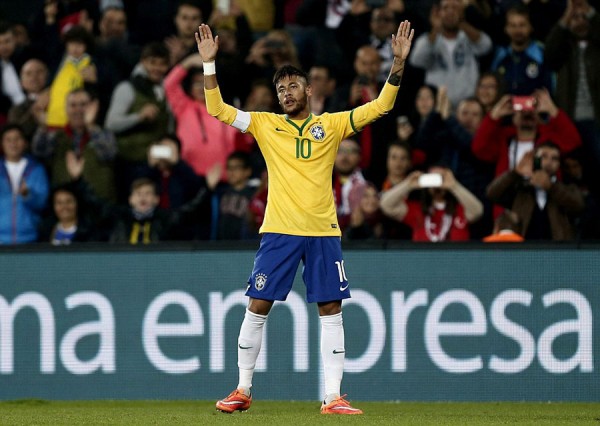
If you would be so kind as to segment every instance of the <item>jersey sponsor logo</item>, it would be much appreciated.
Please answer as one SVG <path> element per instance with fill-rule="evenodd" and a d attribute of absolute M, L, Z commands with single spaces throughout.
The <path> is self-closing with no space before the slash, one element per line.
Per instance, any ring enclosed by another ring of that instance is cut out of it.
<path fill-rule="evenodd" d="M 344 285 L 341 285 L 339 288 L 340 291 L 344 291 L 349 287 L 349 283 L 346 283 L 345 287 Z"/>
<path fill-rule="evenodd" d="M 256 290 L 261 291 L 265 286 L 267 281 L 267 277 L 266 274 L 260 273 L 255 276 L 255 286 Z"/>
<path fill-rule="evenodd" d="M 326 135 L 325 131 L 323 127 L 320 123 L 317 123 L 310 128 L 309 131 L 314 138 L 315 140 L 320 141 L 324 139 Z"/>
<path fill-rule="evenodd" d="M 333 352 L 333 354 L 341 354 L 345 353 L 345 350 L 340 350 L 334 349 Z"/>
<path fill-rule="evenodd" d="M 331 224 L 331 228 L 333 229 L 337 229 L 338 225 L 336 224 Z"/>
<path fill-rule="evenodd" d="M 246 350 L 252 348 L 252 346 L 243 346 L 240 344 L 238 344 L 238 347 L 243 350 Z"/>
<path fill-rule="evenodd" d="M 285 130 L 278 127 L 276 127 L 275 130 L 279 132 L 281 132 L 285 131 Z"/>

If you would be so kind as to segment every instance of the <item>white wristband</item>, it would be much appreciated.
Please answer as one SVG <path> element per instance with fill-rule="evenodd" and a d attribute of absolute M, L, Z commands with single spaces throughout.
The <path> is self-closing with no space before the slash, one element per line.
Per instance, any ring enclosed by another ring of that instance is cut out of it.
<path fill-rule="evenodd" d="M 215 63 L 214 61 L 210 62 L 203 62 L 203 71 L 204 75 L 214 75 L 216 74 L 216 70 Z"/>

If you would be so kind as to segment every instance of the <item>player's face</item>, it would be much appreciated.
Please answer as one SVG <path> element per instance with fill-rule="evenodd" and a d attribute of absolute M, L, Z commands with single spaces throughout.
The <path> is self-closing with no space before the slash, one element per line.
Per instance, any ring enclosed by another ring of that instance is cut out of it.
<path fill-rule="evenodd" d="M 308 98 L 311 94 L 311 87 L 309 86 L 304 78 L 297 76 L 283 77 L 276 85 L 276 89 L 278 100 L 283 110 L 288 116 L 293 117 L 303 112 L 308 110 Z"/>

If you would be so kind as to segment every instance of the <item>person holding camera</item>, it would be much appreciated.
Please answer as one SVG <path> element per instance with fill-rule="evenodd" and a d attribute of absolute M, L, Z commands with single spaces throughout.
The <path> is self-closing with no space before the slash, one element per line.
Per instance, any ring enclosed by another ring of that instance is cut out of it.
<path fill-rule="evenodd" d="M 535 149 L 524 154 L 514 169 L 506 172 L 492 181 L 487 190 L 488 197 L 493 201 L 515 212 L 521 221 L 521 234 L 527 240 L 571 240 L 575 235 L 571 219 L 575 215 L 583 211 L 585 204 L 583 193 L 576 185 L 566 185 L 558 179 L 557 174 L 560 167 L 561 150 L 558 145 L 549 140 L 539 144 Z"/>
<path fill-rule="evenodd" d="M 384 214 L 411 227 L 413 232 L 412 240 L 423 242 L 461 241 L 470 240 L 469 224 L 474 222 L 480 218 L 483 212 L 483 205 L 475 196 L 456 180 L 451 170 L 444 167 L 434 166 L 429 168 L 428 173 L 417 171 L 412 172 L 405 180 L 382 194 L 381 201 L 381 208 Z M 408 199 L 409 194 L 415 190 L 421 190 L 421 200 Z"/>
<path fill-rule="evenodd" d="M 496 103 L 492 109 L 483 119 L 473 138 L 471 148 L 475 156 L 479 159 L 496 165 L 495 176 L 499 176 L 506 171 L 514 169 L 526 153 L 530 151 L 544 140 L 553 140 L 559 148 L 562 154 L 568 153 L 581 145 L 581 138 L 575 126 L 564 111 L 557 107 L 546 89 L 539 89 L 534 92 L 532 96 L 521 97 L 505 95 Z"/>
<path fill-rule="evenodd" d="M 221 177 L 222 166 L 217 162 L 203 177 L 196 174 L 190 164 L 181 157 L 181 143 L 175 134 L 166 134 L 148 148 L 148 160 L 147 167 L 142 169 L 137 177 L 145 177 L 151 179 L 158 189 L 159 201 L 159 207 L 168 210 L 177 210 L 194 199 L 200 190 L 206 190 L 209 195 L 216 187 Z M 189 240 L 196 239 L 205 240 L 210 238 L 211 208 L 208 195 L 205 202 L 197 207 L 196 214 L 193 219 L 174 228 L 171 238 L 179 240 Z"/>

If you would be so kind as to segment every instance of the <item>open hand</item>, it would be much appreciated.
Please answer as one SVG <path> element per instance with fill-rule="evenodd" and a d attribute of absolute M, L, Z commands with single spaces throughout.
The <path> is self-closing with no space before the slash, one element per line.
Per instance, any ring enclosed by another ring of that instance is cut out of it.
<path fill-rule="evenodd" d="M 414 34 L 414 30 L 410 28 L 410 22 L 406 20 L 400 23 L 397 33 L 394 35 L 392 35 L 392 48 L 394 56 L 395 57 L 403 61 L 407 58 L 410 51 L 413 38 Z"/>
<path fill-rule="evenodd" d="M 219 37 L 217 36 L 213 38 L 212 32 L 209 26 L 205 24 L 201 24 L 198 29 L 195 35 L 198 51 L 202 58 L 203 62 L 211 62 L 215 60 L 218 49 Z"/>

